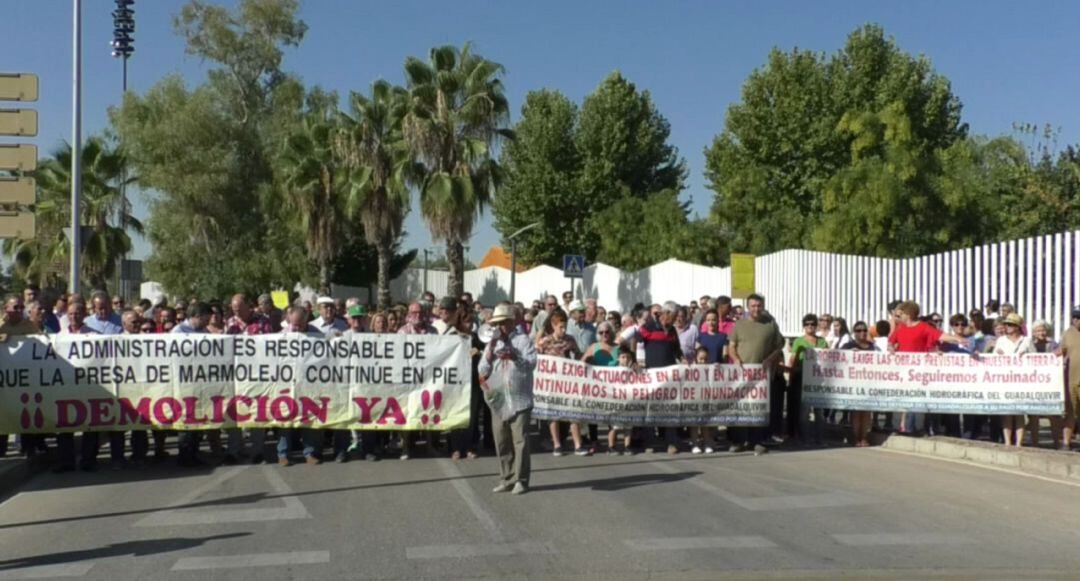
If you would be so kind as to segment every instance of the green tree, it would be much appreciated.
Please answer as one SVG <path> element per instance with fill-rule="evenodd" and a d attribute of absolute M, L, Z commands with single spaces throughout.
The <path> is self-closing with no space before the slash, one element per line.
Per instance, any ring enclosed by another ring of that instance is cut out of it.
<path fill-rule="evenodd" d="M 332 280 L 332 268 L 341 248 L 341 241 L 347 236 L 346 191 L 348 184 L 346 173 L 334 151 L 334 145 L 339 129 L 330 113 L 319 112 L 309 115 L 300 130 L 286 138 L 278 168 L 282 175 L 281 184 L 287 209 L 291 214 L 300 218 L 308 257 L 317 267 L 319 288 L 323 294 L 329 294 Z"/>
<path fill-rule="evenodd" d="M 143 225 L 131 213 L 121 194 L 121 184 L 135 182 L 133 177 L 123 178 L 124 156 L 120 149 L 110 147 L 102 137 L 90 137 L 82 147 L 82 191 L 80 207 L 80 223 L 83 227 L 80 257 L 81 276 L 95 289 L 106 289 L 107 282 L 114 274 L 118 261 L 131 250 L 132 242 L 128 232 L 143 233 Z M 63 229 L 71 226 L 71 146 L 66 143 L 45 160 L 34 174 L 38 185 L 38 198 L 35 208 L 39 231 L 44 236 L 25 241 L 4 240 L 4 253 L 15 262 L 17 274 L 25 280 L 44 285 L 44 278 L 51 266 L 58 263 L 68 263 L 70 259 L 70 242 Z"/>
<path fill-rule="evenodd" d="M 942 165 L 934 160 L 967 132 L 960 120 L 961 105 L 946 79 L 933 70 L 928 59 L 905 54 L 879 26 L 869 25 L 852 32 L 843 49 L 831 57 L 796 49 L 788 53 L 773 49 L 765 66 L 753 72 L 742 88 L 742 101 L 729 107 L 723 130 L 706 151 L 706 178 L 716 195 L 710 217 L 730 239 L 732 250 L 765 253 L 791 247 L 809 247 L 827 250 L 819 245 L 831 241 L 847 244 L 827 225 L 828 235 L 816 233 L 830 209 L 842 209 L 853 228 L 883 215 L 875 207 L 845 207 L 834 202 L 857 195 L 873 198 L 864 188 L 901 195 L 900 181 L 910 190 L 935 181 Z M 883 238 L 861 243 L 892 255 L 908 255 L 919 250 L 923 241 L 896 233 L 892 225 L 876 224 L 870 230 L 885 233 Z M 902 168 L 890 167 L 891 177 L 878 174 L 873 167 L 889 157 L 910 161 Z M 903 136 L 882 135 L 884 129 L 902 129 Z M 855 142 L 869 139 L 873 148 Z M 938 202 L 927 200 L 927 212 Z M 865 209 L 867 216 L 852 214 Z M 890 246 L 911 241 L 910 246 Z M 877 180 L 873 185 L 858 180 Z M 922 201 L 911 206 L 918 210 Z"/>
<path fill-rule="evenodd" d="M 347 208 L 351 216 L 359 216 L 366 242 L 375 248 L 377 255 L 378 286 L 377 299 L 379 308 L 385 309 L 390 306 L 390 292 L 391 270 L 395 245 L 401 240 L 404 220 L 410 205 L 409 183 L 415 172 L 402 133 L 402 123 L 408 104 L 408 92 L 385 81 L 377 81 L 371 86 L 370 96 L 353 93 L 350 98 L 352 115 L 342 114 L 343 127 L 337 145 L 347 171 L 348 187 Z"/>
<path fill-rule="evenodd" d="M 595 244 L 595 235 L 585 209 L 586 203 L 578 193 L 577 178 L 580 171 L 580 158 L 574 145 L 578 113 L 576 105 L 558 91 L 539 90 L 528 93 L 521 111 L 521 118 L 514 127 L 515 138 L 503 147 L 500 158 L 505 180 L 492 203 L 495 228 L 504 236 L 504 246 L 510 247 L 505 237 L 528 225 L 539 222 L 541 226 L 521 235 L 516 246 L 519 263 L 528 265 L 557 264 L 564 254 L 574 254 Z"/>
<path fill-rule="evenodd" d="M 592 218 L 593 226 L 600 235 L 599 261 L 626 270 L 637 270 L 673 258 L 695 263 L 720 265 L 727 261 L 727 252 L 715 227 L 704 220 L 689 220 L 689 203 L 680 202 L 676 193 L 670 190 L 643 198 L 627 197 Z"/>
<path fill-rule="evenodd" d="M 492 155 L 492 148 L 503 138 L 511 137 L 512 133 L 503 126 L 509 120 L 509 107 L 500 78 L 504 71 L 503 66 L 475 54 L 467 43 L 462 49 L 446 46 L 432 48 L 427 63 L 414 57 L 407 58 L 404 66 L 410 98 L 410 105 L 403 124 L 403 133 L 415 160 L 419 162 L 422 173 L 419 183 L 420 209 L 434 239 L 446 242 L 450 264 L 449 293 L 458 297 L 463 291 L 463 244 L 471 235 L 475 219 L 493 196 L 499 181 L 500 167 Z"/>
<path fill-rule="evenodd" d="M 518 245 L 520 258 L 527 263 L 558 264 L 563 254 L 583 252 L 590 261 L 597 258 L 605 232 L 594 218 L 627 197 L 643 200 L 662 193 L 683 190 L 687 168 L 674 147 L 668 143 L 670 129 L 667 121 L 656 108 L 648 91 L 640 91 L 617 71 L 606 77 L 584 101 L 579 114 L 573 103 L 555 91 L 534 91 L 527 96 L 520 121 L 514 126 L 515 140 L 504 148 L 501 160 L 507 180 L 493 204 L 496 227 L 504 237 L 538 220 L 543 226 L 530 231 Z"/>
<path fill-rule="evenodd" d="M 657 110 L 648 91 L 641 91 L 616 71 L 604 79 L 596 90 L 583 101 L 575 144 L 581 160 L 581 168 L 577 182 L 577 191 L 582 203 L 572 211 L 588 216 L 596 215 L 627 197 L 644 198 L 666 191 L 680 192 L 685 186 L 686 168 L 676 149 L 667 142 L 670 132 L 669 123 Z M 600 231 L 594 228 L 583 242 L 582 249 L 587 257 L 595 256 L 600 246 Z"/>
<path fill-rule="evenodd" d="M 306 254 L 300 216 L 286 208 L 272 166 L 287 136 L 298 129 L 306 113 L 323 109 L 337 99 L 318 90 L 310 92 L 280 68 L 284 48 L 298 45 L 307 27 L 295 17 L 298 7 L 296 0 L 241 0 L 235 11 L 197 1 L 188 2 L 174 21 L 177 32 L 186 40 L 188 53 L 211 63 L 205 82 L 189 89 L 178 75 L 164 78 L 142 95 L 127 93 L 122 107 L 112 112 L 112 122 L 145 191 L 150 192 L 147 233 L 153 249 L 146 265 L 148 274 L 174 293 L 221 298 L 235 292 L 254 294 L 279 286 L 291 287 L 296 281 L 314 282 L 317 274 Z"/>

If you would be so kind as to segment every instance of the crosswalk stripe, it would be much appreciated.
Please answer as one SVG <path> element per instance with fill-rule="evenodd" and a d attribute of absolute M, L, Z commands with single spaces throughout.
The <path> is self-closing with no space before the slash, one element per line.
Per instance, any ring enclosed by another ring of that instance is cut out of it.
<path fill-rule="evenodd" d="M 302 565 L 330 563 L 330 551 L 303 551 L 301 552 L 268 553 L 258 554 L 233 555 L 198 557 L 187 557 L 179 559 L 172 567 L 172 571 L 191 570 L 228 569 L 273 566 Z"/>
<path fill-rule="evenodd" d="M 672 550 L 724 548 L 729 549 L 764 548 L 775 548 L 779 546 L 768 539 L 760 536 L 721 536 L 717 537 L 687 537 L 628 539 L 622 541 L 630 548 L 636 550 Z"/>

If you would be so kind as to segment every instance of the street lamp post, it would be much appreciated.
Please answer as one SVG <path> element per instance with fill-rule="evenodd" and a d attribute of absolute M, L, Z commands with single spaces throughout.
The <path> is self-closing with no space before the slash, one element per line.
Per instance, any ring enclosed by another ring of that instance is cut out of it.
<path fill-rule="evenodd" d="M 523 227 L 513 233 L 507 237 L 510 242 L 511 250 L 510 300 L 511 304 L 515 302 L 516 284 L 516 239 L 519 235 L 540 225 L 540 222 L 536 222 Z"/>
<path fill-rule="evenodd" d="M 80 230 L 81 174 L 81 37 L 81 0 L 73 0 L 73 33 L 72 138 L 71 173 L 71 217 L 69 293 L 79 292 L 81 234 Z"/>
<path fill-rule="evenodd" d="M 133 6 L 136 0 L 115 0 L 116 8 L 112 13 L 114 26 L 114 37 L 110 44 L 112 50 L 111 55 L 122 60 L 122 99 L 127 90 L 128 72 L 128 60 L 134 53 L 133 37 L 135 29 Z M 126 194 L 127 176 L 125 157 L 120 180 L 121 205 L 119 209 L 118 224 L 123 227 L 123 217 L 129 210 Z M 120 287 L 123 276 L 124 259 L 122 257 L 116 276 L 116 288 L 117 292 L 126 296 L 128 294 Z"/>

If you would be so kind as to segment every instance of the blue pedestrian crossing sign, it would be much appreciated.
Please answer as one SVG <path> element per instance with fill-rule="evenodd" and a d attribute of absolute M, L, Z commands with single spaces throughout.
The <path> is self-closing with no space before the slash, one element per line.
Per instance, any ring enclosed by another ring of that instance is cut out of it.
<path fill-rule="evenodd" d="M 582 278 L 585 267 L 585 259 L 583 255 L 563 255 L 563 266 L 564 276 L 570 278 Z"/>

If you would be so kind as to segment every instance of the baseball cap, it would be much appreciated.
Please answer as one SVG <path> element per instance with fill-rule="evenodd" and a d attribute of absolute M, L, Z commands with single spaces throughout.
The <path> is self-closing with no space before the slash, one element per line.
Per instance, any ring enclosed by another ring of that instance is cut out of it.
<path fill-rule="evenodd" d="M 1072 308 L 1071 316 L 1075 318 L 1080 318 L 1080 305 L 1077 305 Z"/>
<path fill-rule="evenodd" d="M 458 309 L 458 299 L 450 296 L 444 296 L 439 302 L 439 308 L 452 311 Z"/>
<path fill-rule="evenodd" d="M 586 308 L 583 302 L 579 300 L 574 300 L 576 301 L 571 302 L 569 306 L 569 311 L 571 312 L 581 310 L 579 311 L 584 311 Z"/>
<path fill-rule="evenodd" d="M 322 296 L 324 297 L 320 297 L 316 300 L 318 305 L 328 304 L 333 305 L 334 303 L 334 299 L 330 297 L 326 296 Z"/>
<path fill-rule="evenodd" d="M 358 317 L 366 315 L 366 310 L 364 306 L 359 304 L 356 304 L 349 307 L 347 311 L 348 316 L 353 317 Z"/>

